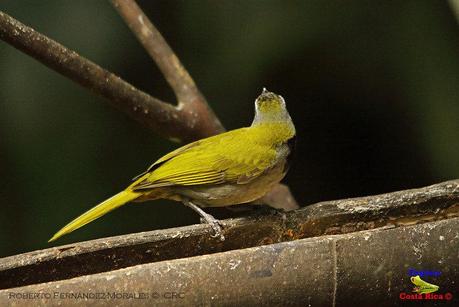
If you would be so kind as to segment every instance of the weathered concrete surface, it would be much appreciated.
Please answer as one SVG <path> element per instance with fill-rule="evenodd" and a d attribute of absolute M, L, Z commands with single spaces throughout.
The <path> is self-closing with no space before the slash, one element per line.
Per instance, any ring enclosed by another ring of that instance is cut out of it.
<path fill-rule="evenodd" d="M 328 234 L 340 234 L 381 227 L 405 226 L 459 216 L 459 179 L 423 188 L 365 197 L 318 203 L 283 215 L 278 213 L 266 212 L 243 218 L 223 220 L 226 241 L 222 242 L 211 238 L 209 234 L 211 230 L 207 225 L 200 225 L 132 234 L 66 245 L 0 259 L 0 289 L 15 287 L 109 271 L 140 264 L 221 252 Z"/>
<path fill-rule="evenodd" d="M 188 306 L 192 305 L 219 306 L 274 305 L 279 306 L 397 306 L 407 302 L 399 299 L 400 292 L 411 293 L 413 286 L 410 282 L 408 269 L 441 271 L 440 277 L 425 277 L 427 281 L 441 286 L 437 293 L 451 293 L 452 301 L 434 301 L 440 305 L 458 304 L 459 258 L 459 217 L 444 220 L 403 227 L 387 227 L 341 235 L 330 235 L 208 255 L 144 264 L 114 271 L 79 277 L 71 279 L 9 289 L 0 291 L 0 305 L 21 305 L 25 303 L 36 305 L 71 305 L 96 303 L 100 305 L 167 305 Z M 98 296 L 98 299 L 68 298 L 70 292 L 76 295 Z M 33 299 L 22 299 L 21 296 L 38 296 Z M 107 292 L 116 297 L 107 299 Z"/>

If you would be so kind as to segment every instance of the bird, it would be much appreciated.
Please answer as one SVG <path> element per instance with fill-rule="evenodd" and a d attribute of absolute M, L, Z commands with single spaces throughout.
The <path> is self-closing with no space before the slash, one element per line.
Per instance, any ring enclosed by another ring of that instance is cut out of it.
<path fill-rule="evenodd" d="M 127 188 L 77 217 L 53 235 L 48 242 L 51 242 L 89 223 L 115 209 L 130 202 L 140 202 L 159 199 L 168 199 L 181 202 L 198 213 L 203 221 L 209 224 L 215 233 L 211 236 L 225 240 L 220 222 L 201 208 L 210 207 L 223 207 L 257 202 L 278 183 L 282 180 L 289 168 L 295 145 L 296 130 L 283 97 L 264 88 L 262 92 L 255 100 L 255 115 L 251 125 L 195 141 L 179 148 L 165 155 L 152 164 L 146 171 L 135 177 Z"/>

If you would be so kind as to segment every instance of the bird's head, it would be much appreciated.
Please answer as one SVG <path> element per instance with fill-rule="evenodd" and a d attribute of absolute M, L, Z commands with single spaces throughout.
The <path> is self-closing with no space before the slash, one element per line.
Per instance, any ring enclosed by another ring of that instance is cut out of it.
<path fill-rule="evenodd" d="M 286 107 L 285 101 L 282 96 L 276 94 L 272 92 L 267 91 L 264 87 L 262 92 L 255 101 L 255 116 L 253 124 L 268 122 L 277 122 L 292 121 Z"/>

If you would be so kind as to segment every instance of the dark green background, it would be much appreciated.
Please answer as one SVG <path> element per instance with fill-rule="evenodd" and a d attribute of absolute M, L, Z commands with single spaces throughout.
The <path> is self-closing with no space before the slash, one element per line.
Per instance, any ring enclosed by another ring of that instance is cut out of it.
<path fill-rule="evenodd" d="M 417 1 L 143 1 L 139 2 L 178 54 L 226 127 L 231 129 L 250 124 L 253 114 L 253 102 L 263 86 L 284 96 L 297 128 L 299 142 L 296 162 L 286 179 L 300 203 L 304 205 L 323 200 L 367 195 L 426 185 L 459 177 L 459 34 L 457 21 L 446 1 Z M 46 242 L 51 235 L 71 219 L 126 186 L 133 177 L 162 155 L 178 146 L 151 133 L 116 110 L 100 98 L 4 43 L 0 41 L 0 257 L 50 246 Z M 151 60 L 107 1 L 81 0 L 68 1 L 2 0 L 0 9 L 122 77 L 136 86 L 164 100 L 173 101 L 174 96 Z M 59 244 L 100 237 L 198 223 L 198 216 L 178 203 L 158 201 L 123 207 L 57 242 Z"/>

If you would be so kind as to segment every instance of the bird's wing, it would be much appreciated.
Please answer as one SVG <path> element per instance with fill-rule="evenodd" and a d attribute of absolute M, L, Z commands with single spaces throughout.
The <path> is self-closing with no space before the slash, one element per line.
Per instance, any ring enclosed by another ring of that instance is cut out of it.
<path fill-rule="evenodd" d="M 276 151 L 256 142 L 256 135 L 252 135 L 246 128 L 242 128 L 189 144 L 170 153 L 153 164 L 150 171 L 140 178 L 133 186 L 134 190 L 149 189 L 162 186 L 185 185 L 183 186 L 227 183 L 235 183 L 244 184 L 254 179 L 275 163 L 276 159 Z M 240 142 L 242 133 L 244 137 L 244 142 Z"/>
<path fill-rule="evenodd" d="M 132 180 L 134 181 L 138 181 L 141 177 L 145 177 L 146 174 L 150 173 L 167 161 L 177 156 L 182 153 L 187 151 L 192 148 L 199 145 L 202 141 L 203 140 L 200 140 L 193 142 L 183 146 L 165 155 L 153 163 L 147 170 L 133 178 Z"/>

